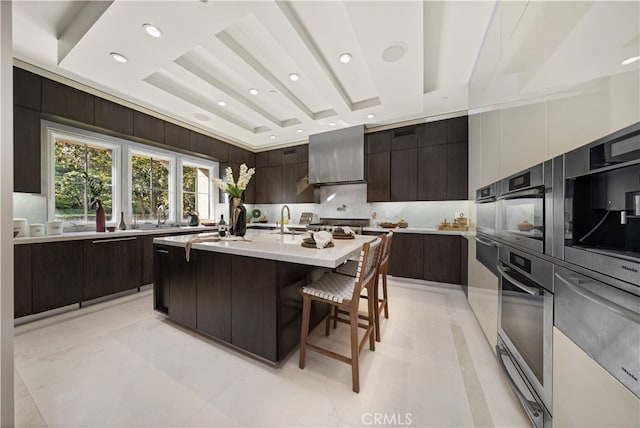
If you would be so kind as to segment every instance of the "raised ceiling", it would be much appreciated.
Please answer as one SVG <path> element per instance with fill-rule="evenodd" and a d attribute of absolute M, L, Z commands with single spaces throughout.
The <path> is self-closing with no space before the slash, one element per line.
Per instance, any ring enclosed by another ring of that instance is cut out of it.
<path fill-rule="evenodd" d="M 255 150 L 307 140 L 308 135 L 363 123 L 370 127 L 468 110 L 467 85 L 494 6 L 494 1 L 451 2 L 393 1 L 106 1 L 13 1 L 14 55 L 16 59 L 83 84 Z M 163 32 L 160 38 L 150 37 L 141 26 L 146 23 L 153 24 Z M 110 55 L 113 51 L 128 57 L 127 64 L 115 62 Z M 351 53 L 352 60 L 345 64 L 338 59 L 342 53 Z M 291 72 L 300 75 L 298 82 L 289 78 Z M 258 89 L 257 95 L 249 93 L 250 88 Z"/>

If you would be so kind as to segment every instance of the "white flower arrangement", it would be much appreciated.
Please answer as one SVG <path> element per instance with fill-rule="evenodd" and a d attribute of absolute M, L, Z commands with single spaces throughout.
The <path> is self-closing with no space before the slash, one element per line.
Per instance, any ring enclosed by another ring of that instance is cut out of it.
<path fill-rule="evenodd" d="M 240 167 L 239 175 L 237 183 L 234 180 L 233 173 L 231 167 L 227 167 L 225 171 L 226 173 L 226 182 L 219 178 L 213 178 L 214 184 L 228 194 L 232 196 L 240 197 L 247 186 L 251 178 L 255 172 L 255 168 L 248 168 L 246 164 L 242 163 Z"/>

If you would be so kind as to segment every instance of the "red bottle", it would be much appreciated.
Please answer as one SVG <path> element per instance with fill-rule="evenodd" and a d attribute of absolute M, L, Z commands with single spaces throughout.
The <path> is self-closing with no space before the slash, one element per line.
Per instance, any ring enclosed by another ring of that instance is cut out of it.
<path fill-rule="evenodd" d="M 106 222 L 105 211 L 102 205 L 101 199 L 97 199 L 98 208 L 96 210 L 96 232 L 105 232 L 106 230 Z"/>

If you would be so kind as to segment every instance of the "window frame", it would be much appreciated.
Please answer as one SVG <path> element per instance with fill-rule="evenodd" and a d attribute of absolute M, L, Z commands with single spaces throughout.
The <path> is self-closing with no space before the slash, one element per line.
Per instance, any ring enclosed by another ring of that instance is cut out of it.
<path fill-rule="evenodd" d="M 177 179 L 179 193 L 178 198 L 180 202 L 179 208 L 180 212 L 179 218 L 181 222 L 185 218 L 185 213 L 183 212 L 184 198 L 183 168 L 185 164 L 192 167 L 209 169 L 208 193 L 210 218 L 207 220 L 214 220 L 216 215 L 215 204 L 215 195 L 217 195 L 216 188 L 212 179 L 218 176 L 219 164 L 210 161 L 208 162 L 202 159 L 183 155 L 179 157 L 178 168 L 179 173 Z M 202 221 L 207 219 L 200 217 Z"/>
<path fill-rule="evenodd" d="M 120 212 L 124 212 L 125 222 L 129 227 L 133 226 L 133 219 L 131 193 L 132 189 L 132 168 L 131 157 L 133 153 L 169 161 L 169 207 L 166 224 L 183 225 L 183 215 L 182 211 L 183 199 L 182 167 L 183 163 L 209 169 L 211 174 L 210 179 L 218 176 L 220 169 L 219 162 L 148 145 L 121 138 L 58 123 L 46 120 L 41 120 L 41 133 L 46 161 L 43 167 L 43 178 L 46 202 L 46 220 L 54 220 L 55 214 L 55 150 L 54 135 L 65 135 L 72 139 L 77 139 L 81 142 L 88 141 L 93 145 L 108 147 L 113 151 L 113 218 L 108 222 L 117 224 L 120 220 Z M 220 210 L 225 210 L 217 204 L 215 187 L 211 179 L 209 185 L 210 212 L 214 218 Z M 77 226 L 82 230 L 87 229 L 92 225 L 94 221 L 80 222 L 64 222 L 64 227 Z"/>
<path fill-rule="evenodd" d="M 83 144 L 96 146 L 106 148 L 112 150 L 113 161 L 112 166 L 112 217 L 109 222 L 115 222 L 118 218 L 118 213 L 121 209 L 122 205 L 121 200 L 121 184 L 119 170 L 122 150 L 121 145 L 114 141 L 112 137 L 52 122 L 43 121 L 42 126 L 42 130 L 46 144 L 47 157 L 48 161 L 46 194 L 47 206 L 46 218 L 50 221 L 55 219 L 56 210 L 55 205 L 55 139 L 59 137 L 76 141 Z M 63 221 L 63 225 L 68 226 L 85 226 L 93 223 L 93 221 Z"/>

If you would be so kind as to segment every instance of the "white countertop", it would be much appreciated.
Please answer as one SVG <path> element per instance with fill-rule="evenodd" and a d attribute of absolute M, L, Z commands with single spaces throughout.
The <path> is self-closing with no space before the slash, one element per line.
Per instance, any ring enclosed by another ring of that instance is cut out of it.
<path fill-rule="evenodd" d="M 362 232 L 373 232 L 386 233 L 390 230 L 393 230 L 394 233 L 404 233 L 427 234 L 454 235 L 462 236 L 467 237 L 476 235 L 475 231 L 459 231 L 439 230 L 436 228 L 409 227 L 405 228 L 401 228 L 397 227 L 392 229 L 391 228 L 371 227 L 365 227 Z"/>
<path fill-rule="evenodd" d="M 192 245 L 192 250 L 198 250 L 211 251 L 235 255 L 302 264 L 330 268 L 338 267 L 351 257 L 359 252 L 364 242 L 368 242 L 376 238 L 372 236 L 357 235 L 353 240 L 341 240 L 333 239 L 334 247 L 325 249 L 307 248 L 301 246 L 303 238 L 309 237 L 309 233 L 304 233 L 293 235 L 288 234 L 282 235 L 267 230 L 249 229 L 245 235 L 246 241 L 225 239 L 215 242 L 199 242 Z M 182 247 L 191 239 L 196 237 L 193 235 L 182 235 L 155 238 L 153 243 Z M 203 233 L 203 237 L 208 235 Z"/>
<path fill-rule="evenodd" d="M 280 228 L 280 224 L 276 223 L 247 223 L 247 228 L 257 228 L 255 229 L 264 228 L 275 228 L 279 229 Z M 306 229 L 307 225 L 306 224 L 302 224 L 288 223 L 290 224 L 285 224 L 285 228 L 290 227 L 298 229 Z"/>
<path fill-rule="evenodd" d="M 97 232 L 93 231 L 73 232 L 68 232 L 58 235 L 47 235 L 36 237 L 24 237 L 14 238 L 14 245 L 53 242 L 78 240 L 89 239 L 97 239 L 118 238 L 142 235 L 149 235 L 169 233 L 188 232 L 196 233 L 215 230 L 215 227 L 207 227 L 203 226 L 191 227 L 186 226 L 184 227 L 173 227 L 145 229 L 137 229 L 117 230 L 113 232 Z"/>

